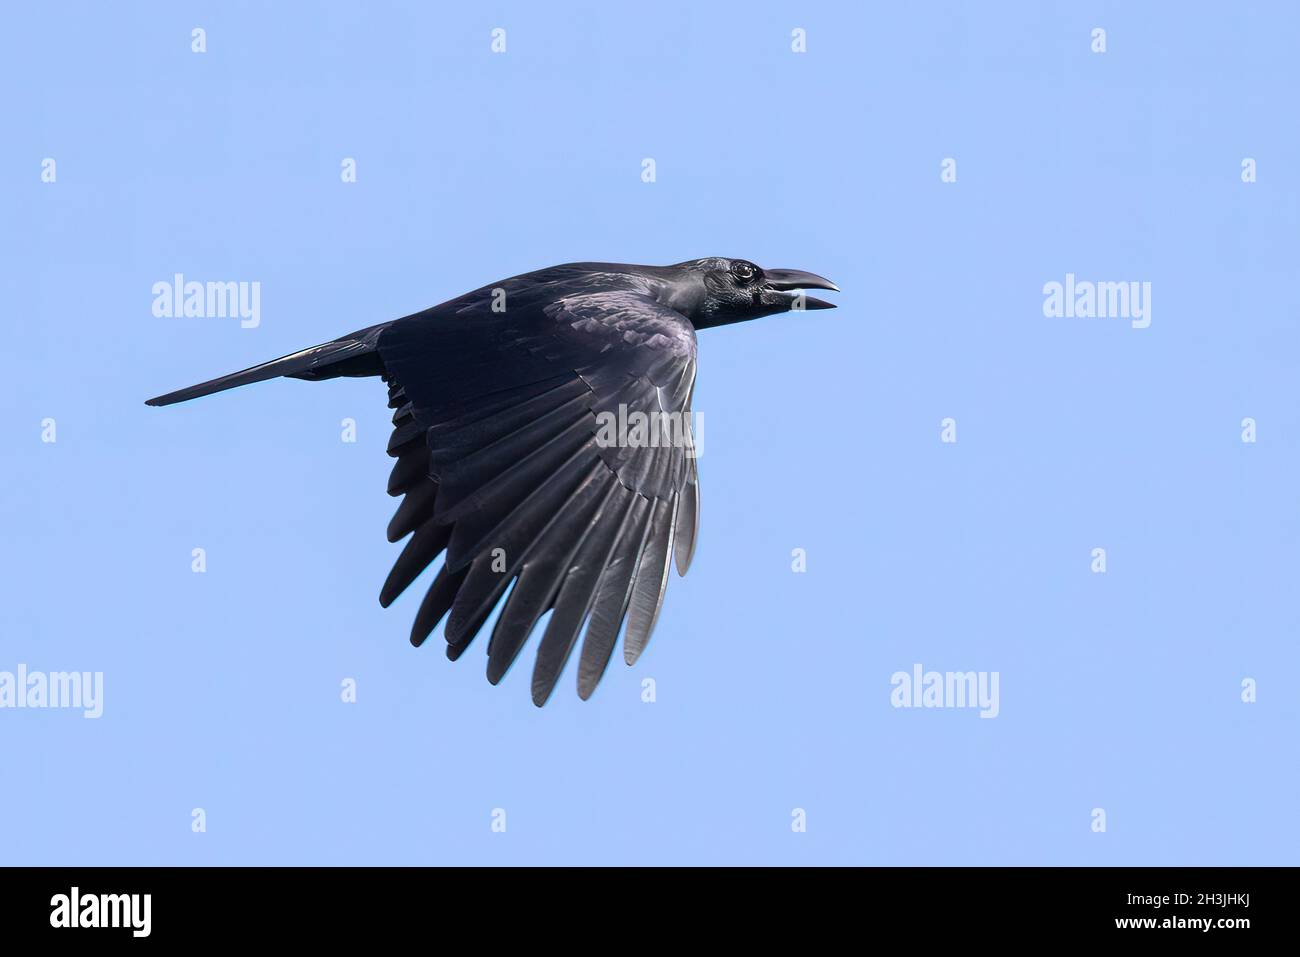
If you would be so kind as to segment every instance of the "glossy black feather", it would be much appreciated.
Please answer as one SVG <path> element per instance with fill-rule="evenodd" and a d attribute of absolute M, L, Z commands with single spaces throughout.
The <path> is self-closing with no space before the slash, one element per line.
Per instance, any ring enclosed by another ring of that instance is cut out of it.
<path fill-rule="evenodd" d="M 421 645 L 449 610 L 457 592 L 467 573 L 467 569 L 456 572 L 448 571 L 444 565 L 428 589 L 414 620 L 410 637 L 411 644 L 417 647 Z"/>
<path fill-rule="evenodd" d="M 580 546 L 588 524 L 618 479 L 599 461 L 592 463 L 587 475 L 529 547 L 523 556 L 520 574 L 504 606 L 489 645 L 488 680 L 494 684 L 502 678 L 515 659 L 539 618 L 551 607 L 569 569 L 569 564 Z"/>
<path fill-rule="evenodd" d="M 625 662 L 629 665 L 634 664 L 647 645 L 661 609 L 668 578 L 676 513 L 676 497 L 672 502 L 656 501 L 646 542 L 642 552 L 629 602 L 624 647 Z"/>
<path fill-rule="evenodd" d="M 430 479 L 416 486 L 406 494 L 390 522 L 387 531 L 388 542 L 397 542 L 433 517 L 439 490 L 438 484 Z"/>
<path fill-rule="evenodd" d="M 571 653 L 596 598 L 598 584 L 616 544 L 625 519 L 634 507 L 634 501 L 645 501 L 617 482 L 612 482 L 599 512 L 589 523 L 578 551 L 570 563 L 555 601 L 552 615 L 538 648 L 532 679 L 532 697 L 536 706 L 542 706 L 550 696 Z"/>
<path fill-rule="evenodd" d="M 580 655 L 578 678 L 578 694 L 584 701 L 593 693 L 609 662 L 629 602 L 633 580 L 644 546 L 653 508 L 652 501 L 638 495 L 635 504 L 623 521 L 618 542 L 600 580 Z"/>
<path fill-rule="evenodd" d="M 439 524 L 431 518 L 415 531 L 399 556 L 382 588 L 379 601 L 382 607 L 388 607 L 444 549 L 451 535 L 451 527 Z"/>

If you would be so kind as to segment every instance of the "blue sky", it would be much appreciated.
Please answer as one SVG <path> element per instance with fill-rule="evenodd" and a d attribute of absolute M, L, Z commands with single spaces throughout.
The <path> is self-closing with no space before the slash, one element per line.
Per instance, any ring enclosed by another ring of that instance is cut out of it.
<path fill-rule="evenodd" d="M 0 37 L 6 148 L 0 152 L 0 274 L 7 308 L 0 564 L 0 670 L 103 672 L 102 717 L 67 709 L 0 709 L 0 864 L 560 863 L 651 864 L 1296 864 L 1300 558 L 1297 231 L 1296 14 L 1289 6 L 1070 4 L 661 4 L 474 5 L 46 4 L 6 9 Z M 543 711 L 528 700 L 532 650 L 496 689 L 485 682 L 482 637 L 457 664 L 405 640 L 420 589 L 383 611 L 375 598 L 399 547 L 386 543 L 389 410 L 376 380 L 275 381 L 172 408 L 145 408 L 145 398 L 417 310 L 505 276 L 575 259 L 668 263 L 713 254 L 814 271 L 840 283 L 839 309 L 702 332 L 695 406 L 705 420 L 700 548 L 688 578 L 673 578 L 653 642 L 634 669 L 616 660 L 591 702 L 577 700 L 573 664 Z M 155 317 L 151 287 L 173 277 L 260 283 L 260 321 Z M 1078 280 L 1150 283 L 1150 323 L 1044 316 L 1044 284 Z M 969 708 L 892 708 L 891 675 L 923 669 L 999 675 L 996 719 Z"/>

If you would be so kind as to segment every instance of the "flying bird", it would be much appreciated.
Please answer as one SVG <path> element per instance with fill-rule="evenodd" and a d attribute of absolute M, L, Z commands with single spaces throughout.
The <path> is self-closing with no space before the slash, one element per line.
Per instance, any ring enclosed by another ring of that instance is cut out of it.
<path fill-rule="evenodd" d="M 601 424 L 639 412 L 652 422 L 689 422 L 697 359 L 696 331 L 793 310 L 834 308 L 799 290 L 838 288 L 828 280 L 800 270 L 764 269 L 742 259 L 706 258 L 663 267 L 579 262 L 543 269 L 494 283 L 418 313 L 367 328 L 262 364 L 146 401 L 161 407 L 279 376 L 316 381 L 343 376 L 377 376 L 385 381 L 394 418 L 387 453 L 395 458 L 387 493 L 403 498 L 386 530 L 390 543 L 410 536 L 380 591 L 380 604 L 387 608 L 440 554 L 445 556 L 415 615 L 410 640 L 418 648 L 445 616 L 446 656 L 459 658 L 513 582 L 488 644 L 487 678 L 495 685 L 506 673 L 541 616 L 552 610 L 534 661 L 532 700 L 544 705 L 586 625 L 577 678 L 579 697 L 588 699 L 605 670 L 625 620 L 624 659 L 633 665 L 646 646 L 664 599 L 670 563 L 684 576 L 695 551 L 700 506 L 697 470 L 688 427 L 666 442 L 611 438 Z"/>

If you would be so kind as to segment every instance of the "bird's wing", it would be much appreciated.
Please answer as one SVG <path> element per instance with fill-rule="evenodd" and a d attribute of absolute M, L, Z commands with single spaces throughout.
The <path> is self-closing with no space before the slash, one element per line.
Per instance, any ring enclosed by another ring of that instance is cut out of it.
<path fill-rule="evenodd" d="M 495 684 L 507 672 L 539 618 L 554 609 L 538 648 L 532 683 L 533 701 L 541 706 L 549 696 L 586 623 L 577 684 L 581 698 L 589 697 L 604 671 L 625 618 L 624 658 L 631 665 L 645 648 L 661 606 L 671 561 L 683 575 L 692 559 L 700 504 L 688 419 L 697 360 L 694 329 L 683 316 L 636 292 L 522 293 L 497 312 L 485 292 L 401 321 L 386 329 L 378 342 L 395 413 L 389 452 L 397 458 L 388 492 L 405 496 L 387 531 L 392 542 L 411 534 L 383 589 L 380 601 L 387 606 L 443 551 L 446 559 L 417 612 L 410 640 L 419 646 L 445 615 L 448 657 L 459 658 L 513 582 L 488 646 L 488 679 Z"/>

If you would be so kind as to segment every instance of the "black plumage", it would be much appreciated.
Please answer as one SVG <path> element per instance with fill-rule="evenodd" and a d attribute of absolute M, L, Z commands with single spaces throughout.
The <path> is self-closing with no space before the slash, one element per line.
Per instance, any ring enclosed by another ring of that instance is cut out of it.
<path fill-rule="evenodd" d="M 390 542 L 409 537 L 382 588 L 379 601 L 387 607 L 440 556 L 444 559 L 415 616 L 410 642 L 418 647 L 444 618 L 448 658 L 459 658 L 499 603 L 503 606 L 487 645 L 488 679 L 495 684 L 507 672 L 541 617 L 552 613 L 537 650 L 532 680 L 532 700 L 544 704 L 585 629 L 578 667 L 578 694 L 590 697 L 624 629 L 624 660 L 632 665 L 647 645 L 662 606 L 670 565 L 685 575 L 694 553 L 699 525 L 698 475 L 688 426 L 696 371 L 696 330 L 790 310 L 831 306 L 792 290 L 836 287 L 811 273 L 760 269 L 747 261 L 714 258 L 661 267 L 579 262 L 506 279 L 430 309 L 149 401 L 162 406 L 278 376 L 316 380 L 342 376 L 380 376 L 388 383 L 394 425 L 387 452 L 395 458 L 387 492 L 402 499 L 387 529 Z M 684 424 L 650 442 L 621 434 L 612 442 L 600 423 L 625 422 L 637 411 Z"/>

